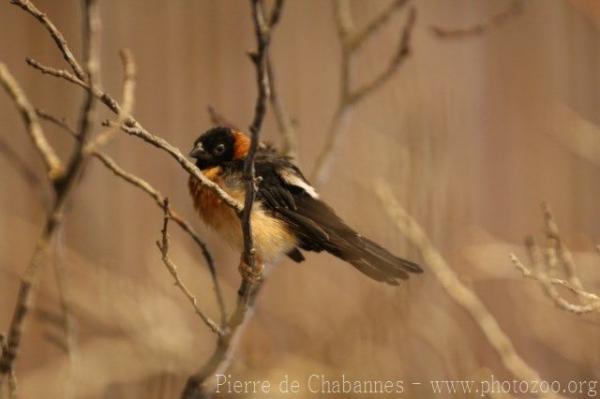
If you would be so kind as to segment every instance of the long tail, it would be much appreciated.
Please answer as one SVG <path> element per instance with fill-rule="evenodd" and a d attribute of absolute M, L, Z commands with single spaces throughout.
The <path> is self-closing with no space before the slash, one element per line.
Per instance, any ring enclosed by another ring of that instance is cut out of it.
<path fill-rule="evenodd" d="M 372 241 L 355 233 L 350 236 L 332 236 L 329 241 L 325 249 L 330 253 L 351 264 L 361 272 L 375 280 L 387 283 L 393 285 L 398 285 L 400 280 L 407 280 L 409 272 L 416 273 L 422 273 L 423 269 L 415 263 L 398 257 L 392 254 L 384 248 Z"/>

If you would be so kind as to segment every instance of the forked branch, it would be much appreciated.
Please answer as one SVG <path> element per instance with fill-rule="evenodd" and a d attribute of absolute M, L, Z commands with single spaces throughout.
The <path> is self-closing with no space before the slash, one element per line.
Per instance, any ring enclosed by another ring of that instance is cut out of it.
<path fill-rule="evenodd" d="M 213 332 L 219 336 L 223 336 L 224 333 L 218 325 L 199 308 L 197 299 L 189 290 L 180 277 L 176 266 L 169 256 L 169 248 L 168 223 L 171 218 L 171 212 L 169 208 L 169 203 L 166 197 L 162 205 L 163 211 L 163 224 L 161 232 L 161 239 L 156 242 L 156 244 L 160 251 L 162 260 L 167 269 L 174 279 L 176 285 L 191 303 L 196 313 Z"/>
<path fill-rule="evenodd" d="M 540 375 L 519 355 L 510 339 L 484 304 L 475 293 L 462 283 L 457 275 L 434 246 L 423 229 L 406 211 L 396 200 L 390 188 L 382 182 L 377 182 L 376 191 L 385 209 L 399 231 L 405 236 L 407 240 L 419 250 L 425 263 L 441 284 L 448 295 L 469 313 L 486 338 L 488 342 L 495 350 L 506 369 L 517 379 L 527 381 L 540 381 Z M 546 394 L 541 396 L 548 397 L 557 397 L 557 395 Z"/>
<path fill-rule="evenodd" d="M 542 207 L 545 225 L 546 248 L 540 248 L 532 237 L 527 238 L 525 243 L 531 267 L 526 266 L 515 254 L 510 254 L 511 261 L 524 277 L 538 281 L 544 290 L 545 294 L 561 309 L 577 314 L 581 314 L 600 311 L 600 295 L 585 290 L 577 272 L 573 256 L 563 241 L 553 215 L 548 205 L 544 203 Z M 575 303 L 566 299 L 556 287 L 562 287 L 573 293 L 580 303 Z M 561 277 L 565 275 L 566 279 Z"/>
<path fill-rule="evenodd" d="M 395 0 L 364 27 L 359 30 L 355 27 L 349 1 L 345 0 L 335 0 L 335 21 L 341 49 L 340 74 L 340 91 L 338 103 L 325 138 L 325 143 L 318 156 L 311 177 L 316 185 L 322 184 L 327 177 L 333 162 L 339 141 L 349 122 L 354 107 L 387 83 L 396 73 L 410 54 L 411 35 L 416 21 L 416 8 L 410 8 L 406 22 L 403 27 L 398 44 L 386 68 L 366 83 L 356 86 L 351 76 L 351 65 L 354 57 L 357 56 L 363 43 L 370 38 L 382 27 L 386 24 L 394 13 L 404 8 L 408 0 Z"/>

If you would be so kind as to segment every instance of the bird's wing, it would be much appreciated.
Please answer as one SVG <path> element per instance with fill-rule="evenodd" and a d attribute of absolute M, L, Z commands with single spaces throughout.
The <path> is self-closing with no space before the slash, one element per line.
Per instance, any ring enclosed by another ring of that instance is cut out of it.
<path fill-rule="evenodd" d="M 255 164 L 257 174 L 261 179 L 257 196 L 265 208 L 286 222 L 298 237 L 301 249 L 319 252 L 324 250 L 350 263 L 363 273 L 376 280 L 396 284 L 398 279 L 406 279 L 409 272 L 422 272 L 421 268 L 414 263 L 395 256 L 374 242 L 358 234 L 351 228 L 335 213 L 333 209 L 320 199 L 317 192 L 304 177 L 299 169 L 286 159 L 257 160 Z"/>

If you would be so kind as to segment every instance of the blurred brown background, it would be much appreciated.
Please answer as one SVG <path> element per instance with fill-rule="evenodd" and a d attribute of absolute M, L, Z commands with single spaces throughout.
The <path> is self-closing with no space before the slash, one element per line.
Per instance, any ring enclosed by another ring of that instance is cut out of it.
<path fill-rule="evenodd" d="M 508 253 L 520 250 L 524 235 L 542 231 L 541 200 L 548 201 L 578 262 L 583 281 L 591 290 L 600 287 L 600 258 L 592 250 L 600 240 L 600 126 L 600 9 L 597 1 L 526 0 L 522 12 L 480 36 L 444 41 L 432 35 L 429 26 L 470 26 L 507 7 L 508 1 L 419 0 L 412 55 L 389 83 L 357 107 L 338 154 L 331 178 L 322 189 L 322 195 L 350 224 L 391 249 L 418 259 L 386 216 L 371 187 L 374 176 L 387 180 L 405 207 L 423 224 L 430 236 L 461 277 L 485 302 L 525 359 L 547 380 L 600 380 L 599 315 L 575 316 L 555 308 L 535 282 L 523 280 L 509 262 Z M 215 341 L 176 288 L 160 260 L 154 241 L 158 240 L 162 213 L 146 195 L 117 179 L 96 162 L 86 172 L 39 286 L 36 311 L 25 336 L 17 368 L 21 397 L 134 398 L 168 398 L 177 396 L 188 374 L 200 367 Z M 271 274 L 230 372 L 237 378 L 281 379 L 285 373 L 300 380 L 311 374 L 414 381 L 495 377 L 510 378 L 470 317 L 450 301 L 430 272 L 397 288 L 376 284 L 329 255 L 312 255 L 300 266 L 286 260 Z M 187 151 L 195 137 L 209 126 L 208 104 L 242 127 L 250 124 L 255 98 L 254 71 L 244 52 L 255 45 L 248 2 L 232 0 L 106 0 L 102 2 L 102 80 L 109 93 L 119 94 L 121 74 L 117 50 L 128 46 L 137 58 L 139 76 L 135 116 L 145 127 Z M 331 2 L 322 0 L 289 0 L 271 49 L 280 93 L 298 124 L 300 165 L 309 172 L 324 138 L 339 93 L 339 52 Z M 0 96 L 0 144 L 18 154 L 35 173 L 26 180 L 5 155 L 0 158 L 0 332 L 8 327 L 20 276 L 32 252 L 50 196 L 43 177 L 43 166 L 33 149 L 11 102 L 3 92 Z M 8 65 L 36 106 L 74 120 L 82 93 L 71 85 L 39 74 L 24 64 L 27 55 L 54 67 L 65 65 L 44 29 L 32 17 L 5 1 L 0 4 L 0 60 Z M 122 135 L 106 149 L 122 166 L 150 180 L 185 215 L 193 219 L 213 250 L 231 310 L 238 284 L 237 254 L 194 218 L 184 172 L 165 155 L 134 138 Z M 208 313 L 217 314 L 210 281 L 200 254 L 189 238 L 172 228 L 172 256 Z M 404 22 L 405 10 L 369 42 L 354 66 L 355 77 L 362 82 L 384 68 Z M 61 28 L 74 50 L 79 48 L 80 10 L 78 1 L 35 1 Z M 64 273 L 65 295 L 76 324 L 76 351 L 68 357 L 62 348 L 61 309 L 57 294 L 57 273 Z M 360 26 L 385 6 L 387 1 L 352 1 L 356 22 Z M 65 134 L 48 125 L 46 133 L 64 156 L 72 143 Z M 268 115 L 263 133 L 267 139 L 280 142 L 272 114 Z M 428 388 L 407 386 L 408 397 L 431 397 Z"/>

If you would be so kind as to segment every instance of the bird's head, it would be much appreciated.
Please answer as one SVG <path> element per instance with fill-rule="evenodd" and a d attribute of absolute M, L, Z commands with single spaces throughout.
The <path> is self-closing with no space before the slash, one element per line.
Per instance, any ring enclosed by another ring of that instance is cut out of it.
<path fill-rule="evenodd" d="M 223 165 L 223 164 L 231 161 L 244 159 L 248 152 L 250 145 L 250 138 L 243 133 L 234 129 L 227 127 L 215 127 L 205 132 L 197 138 L 189 155 L 196 160 L 196 166 L 201 170 Z"/>

